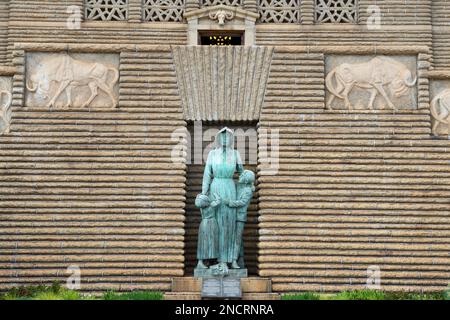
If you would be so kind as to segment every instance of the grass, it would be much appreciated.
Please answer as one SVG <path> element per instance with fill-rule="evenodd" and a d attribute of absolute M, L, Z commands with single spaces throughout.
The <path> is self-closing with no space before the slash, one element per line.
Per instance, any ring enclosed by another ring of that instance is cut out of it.
<path fill-rule="evenodd" d="M 160 292 L 142 291 L 120 293 L 110 291 L 101 296 L 97 297 L 91 296 L 93 295 L 82 294 L 77 291 L 67 289 L 63 287 L 58 283 L 55 283 L 50 286 L 41 285 L 35 286 L 23 286 L 12 289 L 0 295 L 0 300 L 162 300 L 164 295 Z"/>
<path fill-rule="evenodd" d="M 450 300 L 450 295 L 449 291 L 442 293 L 431 293 L 425 294 L 421 293 L 399 292 L 386 292 L 375 290 L 356 290 L 354 291 L 346 291 L 334 294 L 321 294 L 310 292 L 303 293 L 285 294 L 280 298 L 283 300 L 446 300 L 444 299 Z"/>
<path fill-rule="evenodd" d="M 12 289 L 0 295 L 0 300 L 163 300 L 164 296 L 162 292 L 144 291 L 118 292 L 109 291 L 100 296 L 96 297 L 90 295 L 82 294 L 77 291 L 65 289 L 59 283 L 55 283 L 50 286 L 38 285 L 40 286 L 23 286 Z M 281 300 L 450 300 L 450 286 L 447 291 L 440 293 L 427 293 L 395 292 L 387 292 L 376 290 L 364 290 L 346 291 L 334 294 L 323 294 L 312 292 L 285 294 L 281 296 Z"/>
<path fill-rule="evenodd" d="M 109 291 L 103 295 L 103 300 L 163 300 L 164 296 L 163 297 L 163 293 L 159 292 L 143 291 L 128 292 L 124 293 L 118 293 L 110 291 Z"/>

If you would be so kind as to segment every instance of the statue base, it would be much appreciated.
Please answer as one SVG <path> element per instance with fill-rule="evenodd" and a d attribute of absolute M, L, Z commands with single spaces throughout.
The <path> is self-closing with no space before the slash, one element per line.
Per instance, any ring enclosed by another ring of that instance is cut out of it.
<path fill-rule="evenodd" d="M 194 271 L 194 277 L 197 278 L 204 278 L 221 277 L 219 276 L 225 277 L 240 278 L 244 278 L 248 277 L 248 272 L 246 268 L 242 269 L 228 269 L 226 274 L 218 274 L 215 270 L 211 268 L 205 269 L 195 268 Z"/>

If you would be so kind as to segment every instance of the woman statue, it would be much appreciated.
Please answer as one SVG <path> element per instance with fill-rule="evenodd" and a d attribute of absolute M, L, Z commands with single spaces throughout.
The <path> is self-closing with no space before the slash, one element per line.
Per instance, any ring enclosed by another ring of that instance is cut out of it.
<path fill-rule="evenodd" d="M 236 208 L 231 208 L 225 204 L 236 200 L 236 186 L 233 177 L 236 172 L 243 173 L 243 165 L 238 151 L 234 149 L 234 134 L 232 130 L 225 127 L 218 132 L 215 139 L 216 147 L 209 152 L 203 176 L 202 190 L 202 194 L 206 195 L 208 194 L 217 195 L 221 200 L 220 204 L 216 207 L 216 216 L 219 234 L 219 251 L 218 260 L 220 265 L 227 270 L 227 264 L 233 262 L 233 254 L 236 232 L 236 216 L 237 218 Z"/>

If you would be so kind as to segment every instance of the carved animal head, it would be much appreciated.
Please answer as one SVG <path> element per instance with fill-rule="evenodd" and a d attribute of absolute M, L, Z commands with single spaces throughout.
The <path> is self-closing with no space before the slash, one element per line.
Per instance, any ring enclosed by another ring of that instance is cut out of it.
<path fill-rule="evenodd" d="M 212 11 L 210 14 L 210 19 L 214 20 L 218 20 L 218 24 L 221 26 L 223 26 L 225 24 L 225 20 L 231 20 L 234 16 L 235 15 L 231 12 L 224 10 L 219 10 L 213 13 Z"/>

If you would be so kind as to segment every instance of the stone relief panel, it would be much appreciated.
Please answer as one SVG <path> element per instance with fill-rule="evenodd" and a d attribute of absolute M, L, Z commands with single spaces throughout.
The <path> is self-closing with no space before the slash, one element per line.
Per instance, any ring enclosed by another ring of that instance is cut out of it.
<path fill-rule="evenodd" d="M 326 108 L 330 110 L 336 109 L 341 110 L 392 110 L 417 109 L 417 57 L 413 56 L 343 56 L 326 56 L 326 77 L 325 81 L 326 91 Z"/>
<path fill-rule="evenodd" d="M 12 100 L 12 79 L 9 77 L 0 77 L 0 134 L 9 133 L 10 129 L 10 125 L 11 111 L 10 109 Z"/>
<path fill-rule="evenodd" d="M 118 83 L 119 77 L 119 54 L 86 54 L 48 53 L 28 53 L 26 60 L 26 107 L 64 108 L 117 108 L 119 87 Z"/>
<path fill-rule="evenodd" d="M 436 136 L 450 136 L 450 80 L 443 80 L 441 81 L 432 81 L 430 88 L 431 100 L 430 107 L 432 123 L 432 134 Z"/>

